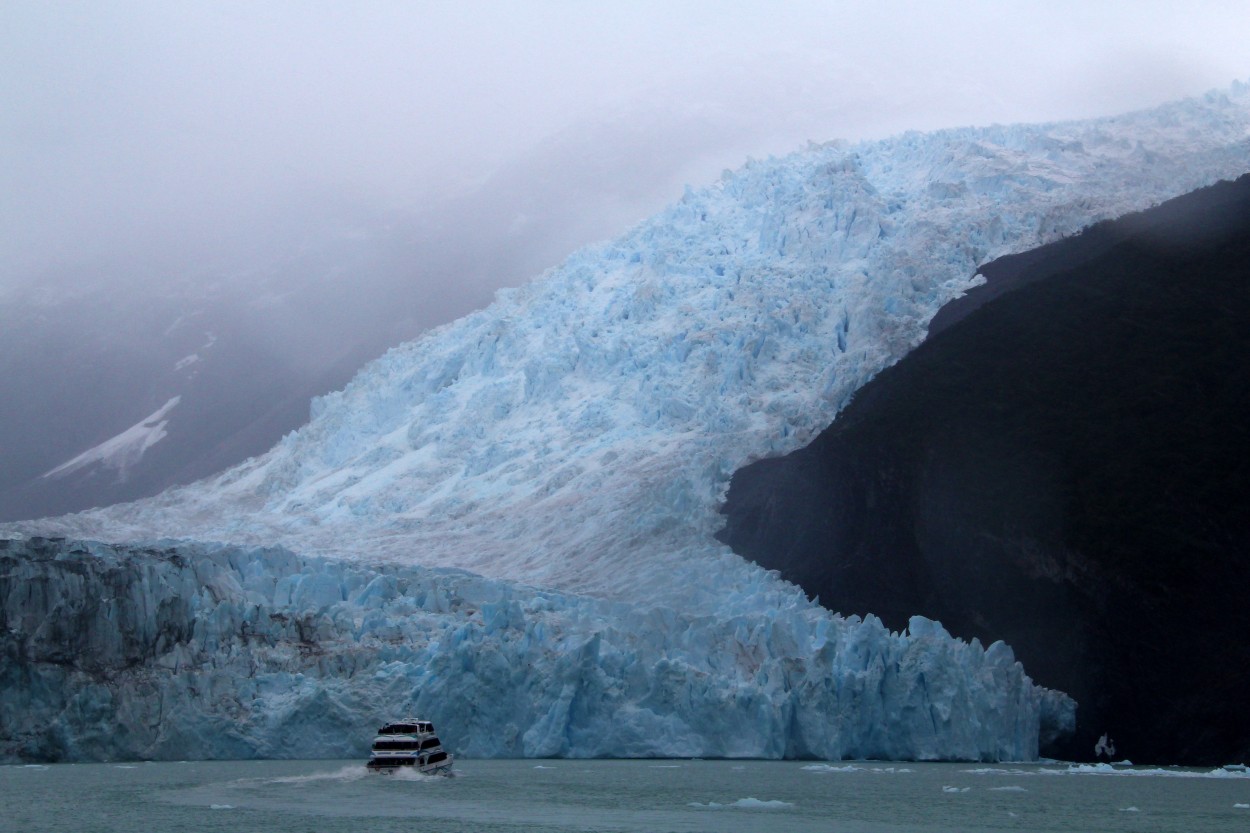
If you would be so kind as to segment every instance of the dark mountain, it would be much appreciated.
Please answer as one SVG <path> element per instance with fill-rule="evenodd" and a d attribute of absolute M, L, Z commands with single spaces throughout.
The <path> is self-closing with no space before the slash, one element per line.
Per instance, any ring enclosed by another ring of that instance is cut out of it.
<path fill-rule="evenodd" d="M 1043 754 L 1088 760 L 1104 731 L 1133 762 L 1215 764 L 1250 758 L 1250 639 L 1250 328 L 1250 176 L 1183 196 L 1149 211 L 1093 227 L 1076 237 L 984 266 L 988 283 L 941 311 L 925 343 L 863 388 L 835 423 L 800 452 L 747 466 L 733 477 L 721 538 L 741 554 L 793 581 L 834 611 L 876 614 L 898 629 L 916 612 L 939 620 L 958 637 L 1008 641 L 1038 683 L 1070 692 L 1079 702 L 1077 735 Z"/>

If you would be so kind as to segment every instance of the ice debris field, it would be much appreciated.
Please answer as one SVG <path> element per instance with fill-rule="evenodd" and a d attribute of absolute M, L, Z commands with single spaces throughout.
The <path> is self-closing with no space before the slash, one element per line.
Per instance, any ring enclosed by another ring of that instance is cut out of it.
<path fill-rule="evenodd" d="M 731 473 L 748 461 L 797 449 L 831 422 L 859 386 L 920 342 L 936 309 L 974 284 L 978 265 L 1250 170 L 1250 88 L 1238 83 L 1228 90 L 1120 117 L 1073 123 L 950 130 L 857 145 L 834 143 L 744 166 L 607 244 L 585 249 L 526 286 L 501 292 L 493 305 L 394 349 L 368 366 L 342 391 L 314 401 L 310 422 L 266 453 L 215 477 L 135 503 L 20 526 L 8 532 L 124 542 L 174 538 L 231 543 L 255 585 L 274 591 L 257 605 L 297 604 L 272 588 L 307 584 L 300 610 L 338 611 L 344 644 L 358 645 L 359 622 L 375 615 L 344 575 L 363 570 L 468 571 L 454 582 L 506 595 L 523 613 L 475 599 L 476 620 L 437 608 L 387 619 L 398 630 L 388 699 L 359 699 L 351 709 L 394 707 L 402 690 L 455 724 L 456 691 L 477 691 L 475 729 L 464 714 L 462 741 L 473 754 L 582 755 L 689 754 L 809 755 L 830 758 L 881 748 L 883 757 L 1025 759 L 1036 757 L 1038 732 L 1058 730 L 1071 719 L 1071 704 L 1009 671 L 1005 646 L 963 645 L 923 620 L 903 635 L 888 634 L 877 621 L 843 620 L 713 540 Z M 229 676 L 214 683 L 261 725 L 282 713 L 273 696 L 238 692 L 248 679 Z M 318 560 L 288 576 L 257 549 L 275 545 Z M 523 663 L 547 662 L 561 685 L 534 685 Z M 606 730 L 594 713 L 607 702 L 623 729 Z M 305 736 L 333 737 L 340 727 L 323 721 Z M 433 689 L 421 663 L 442 668 Z M 729 749 L 725 732 L 750 738 Z M 200 615 L 197 634 L 219 626 Z M 851 646 L 869 646 L 865 665 Z"/>

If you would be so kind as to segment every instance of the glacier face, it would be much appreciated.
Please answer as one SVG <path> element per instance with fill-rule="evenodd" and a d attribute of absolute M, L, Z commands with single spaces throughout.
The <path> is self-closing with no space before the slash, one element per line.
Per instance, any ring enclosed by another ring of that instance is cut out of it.
<path fill-rule="evenodd" d="M 929 620 L 913 619 L 908 635 L 891 634 L 877 620 L 837 619 L 813 609 L 798 617 L 781 610 L 756 616 L 709 617 L 530 588 L 457 571 L 299 558 L 285 550 L 182 544 L 141 547 L 34 539 L 0 542 L 0 695 L 0 761 L 365 756 L 375 727 L 400 713 L 436 714 L 443 741 L 460 754 L 475 756 L 675 756 L 1015 760 L 1036 757 L 1039 730 L 1061 730 L 1072 718 L 1070 699 L 1034 687 L 1008 647 L 958 643 Z"/>
<path fill-rule="evenodd" d="M 257 689 L 235 668 L 205 677 L 192 696 L 159 674 L 152 656 L 140 663 L 153 675 L 124 690 L 144 703 L 182 703 L 195 716 L 230 696 L 262 716 L 235 715 L 240 725 L 281 725 L 293 691 L 324 691 L 321 709 L 350 717 L 370 703 L 429 705 L 457 751 L 473 754 L 718 754 L 981 758 L 1034 757 L 1039 732 L 1063 725 L 1072 702 L 1031 686 L 1004 646 L 964 645 L 920 620 L 903 636 L 887 634 L 876 621 L 841 620 L 714 540 L 720 502 L 733 470 L 752 459 L 795 449 L 828 424 L 860 385 L 919 342 L 934 311 L 971 284 L 978 264 L 1250 169 L 1250 87 L 1118 118 L 1058 125 L 955 130 L 855 146 L 829 145 L 749 166 L 696 193 L 612 243 L 580 252 L 529 285 L 501 293 L 493 305 L 393 350 L 363 369 L 343 391 L 314 401 L 311 422 L 265 454 L 212 478 L 141 502 L 17 526 L 17 535 L 52 534 L 119 542 L 173 537 L 229 542 L 254 572 L 279 583 L 297 572 L 341 589 L 325 634 L 332 658 L 359 657 L 366 606 L 346 576 L 380 575 L 453 584 L 481 612 L 501 593 L 521 606 L 524 635 L 442 611 L 433 619 L 400 592 L 383 618 L 398 644 L 393 689 L 382 664 L 308 670 L 273 659 L 284 685 Z M 190 627 L 225 645 L 242 641 L 244 614 L 201 612 Z M 256 548 L 278 545 L 320 559 L 295 567 Z M 257 755 L 283 751 L 272 727 L 244 744 Z M 962 705 L 925 700 L 928 683 L 943 691 L 972 687 Z M 766 730 L 735 747 L 725 734 L 746 720 Z M 203 664 L 256 654 L 203 648 Z M 287 617 L 287 602 L 274 595 L 256 608 Z M 498 700 L 516 701 L 510 718 L 496 716 Z M 334 723 L 299 715 L 330 737 Z M 329 740 L 301 754 L 343 751 Z"/>

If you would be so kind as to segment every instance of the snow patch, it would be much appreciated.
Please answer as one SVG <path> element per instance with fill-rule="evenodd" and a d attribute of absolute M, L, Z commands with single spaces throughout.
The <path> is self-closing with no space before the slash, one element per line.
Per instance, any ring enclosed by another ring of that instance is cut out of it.
<path fill-rule="evenodd" d="M 169 420 L 168 415 L 180 402 L 182 396 L 175 396 L 167 401 L 162 407 L 126 430 L 43 474 L 42 479 L 64 476 L 92 464 L 97 464 L 117 471 L 119 480 L 125 480 L 130 469 L 139 462 L 146 451 L 167 436 L 166 427 Z"/>

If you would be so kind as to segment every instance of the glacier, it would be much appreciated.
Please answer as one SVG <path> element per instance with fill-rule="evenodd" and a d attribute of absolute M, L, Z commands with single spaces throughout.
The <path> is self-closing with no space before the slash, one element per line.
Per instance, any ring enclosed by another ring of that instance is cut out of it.
<path fill-rule="evenodd" d="M 585 249 L 524 287 L 500 292 L 491 306 L 404 344 L 365 367 L 343 391 L 313 401 L 309 423 L 263 455 L 206 480 L 143 501 L 7 527 L 2 537 L 63 536 L 118 544 L 176 538 L 198 553 L 208 540 L 253 556 L 249 568 L 282 582 L 293 566 L 264 567 L 274 546 L 299 554 L 304 571 L 399 570 L 413 582 L 455 570 L 457 586 L 491 589 L 573 625 L 538 629 L 530 641 L 607 674 L 619 671 L 623 694 L 606 681 L 592 696 L 640 722 L 635 730 L 580 730 L 581 681 L 553 701 L 515 674 L 528 655 L 507 653 L 484 637 L 477 650 L 495 658 L 496 697 L 520 699 L 519 716 L 493 745 L 465 722 L 454 729 L 473 754 L 723 754 L 1027 759 L 1036 756 L 1037 736 L 1067 720 L 1054 694 L 1029 685 L 1016 695 L 1007 674 L 959 708 L 931 707 L 934 744 L 922 743 L 894 691 L 868 685 L 856 708 L 885 722 L 846 729 L 828 692 L 863 682 L 852 658 L 860 640 L 895 651 L 897 669 L 912 644 L 927 680 L 1004 662 L 1005 647 L 968 645 L 917 619 L 905 635 L 889 634 L 875 621 L 843 620 L 713 539 L 729 478 L 743 463 L 795 450 L 830 423 L 862 383 L 920 343 L 936 310 L 977 282 L 977 265 L 1250 170 L 1250 85 L 1233 87 L 1146 111 L 1085 122 L 958 129 L 857 144 L 829 142 L 780 159 L 751 162 L 610 242 Z M 759 696 L 762 712 L 735 711 L 770 729 L 748 748 L 717 752 L 728 724 L 705 718 L 709 703 L 737 703 Z M 689 674 L 702 682 L 665 690 L 669 721 L 634 696 L 642 685 Z M 972 726 L 993 726 L 1000 743 L 970 742 L 940 715 L 958 713 Z M 428 636 L 453 621 L 421 616 L 410 637 L 452 652 L 452 641 Z M 727 694 L 771 660 L 798 676 L 768 674 L 748 693 Z M 484 685 L 471 663 L 454 674 L 460 687 Z M 640 740 L 650 732 L 685 739 L 661 750 Z M 428 715 L 441 724 L 458 719 L 451 698 Z M 360 634 L 349 628 L 337 637 L 352 656 Z M 784 722 L 767 711 L 802 701 Z M 651 638 L 633 666 L 618 659 Z M 402 687 L 426 684 L 404 671 Z M 778 637 L 751 644 L 759 628 Z M 282 706 L 258 707 L 274 720 Z M 272 738 L 254 748 L 272 754 Z"/>
<path fill-rule="evenodd" d="M 0 761 L 365 756 L 376 726 L 399 713 L 437 714 L 441 738 L 462 756 L 779 757 L 1002 760 L 1035 757 L 1039 725 L 1061 730 L 1074 716 L 1068 697 L 1036 688 L 1003 642 L 988 648 L 953 640 L 936 623 L 917 617 L 906 634 L 889 633 L 876 619 L 837 619 L 812 608 L 797 616 L 783 606 L 751 616 L 710 617 L 531 588 L 458 571 L 298 557 L 289 551 L 171 542 L 143 547 L 32 538 L 0 541 L 0 693 Z"/>

